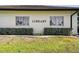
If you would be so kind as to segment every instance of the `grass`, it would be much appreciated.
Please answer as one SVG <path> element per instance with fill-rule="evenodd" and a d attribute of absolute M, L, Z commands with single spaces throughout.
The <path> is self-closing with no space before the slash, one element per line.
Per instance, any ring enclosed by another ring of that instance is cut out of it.
<path fill-rule="evenodd" d="M 71 37 L 65 36 L 66 37 L 62 36 L 58 36 L 44 37 L 35 37 L 21 36 L 0 36 L 0 52 L 3 53 L 7 53 L 5 52 L 10 53 L 19 53 L 17 52 L 21 53 L 22 51 L 22 53 L 31 52 L 35 52 L 36 53 L 41 52 L 44 53 L 42 52 L 46 53 L 59 52 L 63 52 L 61 53 L 66 52 L 79 52 L 79 38 L 75 37 Z"/>

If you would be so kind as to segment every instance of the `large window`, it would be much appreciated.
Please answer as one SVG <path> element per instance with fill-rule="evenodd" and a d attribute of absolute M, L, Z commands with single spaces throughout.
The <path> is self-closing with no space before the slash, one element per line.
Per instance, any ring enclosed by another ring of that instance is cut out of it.
<path fill-rule="evenodd" d="M 64 16 L 50 16 L 50 26 L 64 26 Z"/>
<path fill-rule="evenodd" d="M 29 25 L 29 16 L 16 16 L 16 25 L 18 26 L 22 26 Z"/>

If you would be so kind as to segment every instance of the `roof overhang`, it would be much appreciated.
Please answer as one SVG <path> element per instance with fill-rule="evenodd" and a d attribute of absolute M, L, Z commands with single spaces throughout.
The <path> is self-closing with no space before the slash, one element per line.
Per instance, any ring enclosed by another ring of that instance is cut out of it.
<path fill-rule="evenodd" d="M 71 7 L 59 6 L 52 6 L 40 5 L 3 5 L 5 6 L 0 6 L 0 10 L 23 10 L 27 11 L 25 10 L 30 11 L 46 11 L 59 10 L 70 10 L 68 11 L 75 10 L 79 10 L 79 7 Z"/>

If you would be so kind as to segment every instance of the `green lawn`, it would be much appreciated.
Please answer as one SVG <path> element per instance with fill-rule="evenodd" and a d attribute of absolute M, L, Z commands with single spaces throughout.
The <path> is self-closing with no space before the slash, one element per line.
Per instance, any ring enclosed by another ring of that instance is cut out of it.
<path fill-rule="evenodd" d="M 34 37 L 28 36 L 30 37 L 26 36 L 0 36 L 0 52 L 5 52 L 3 53 L 7 52 L 11 53 L 9 52 L 15 52 L 13 53 L 17 52 L 21 53 L 22 51 L 23 53 L 30 52 L 36 52 L 36 53 L 40 52 L 44 52 L 48 53 L 53 52 L 79 52 L 79 38 L 75 37 L 71 37 L 65 36 L 66 37 L 62 36 L 58 36 L 44 37 Z"/>

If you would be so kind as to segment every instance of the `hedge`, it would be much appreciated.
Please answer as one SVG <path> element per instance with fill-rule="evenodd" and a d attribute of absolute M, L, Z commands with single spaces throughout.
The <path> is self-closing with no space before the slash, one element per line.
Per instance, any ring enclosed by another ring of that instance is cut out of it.
<path fill-rule="evenodd" d="M 70 28 L 44 28 L 44 34 L 47 35 L 71 35 L 71 33 L 72 29 Z"/>
<path fill-rule="evenodd" d="M 33 33 L 33 29 L 31 28 L 0 28 L 0 35 L 32 35 Z"/>

